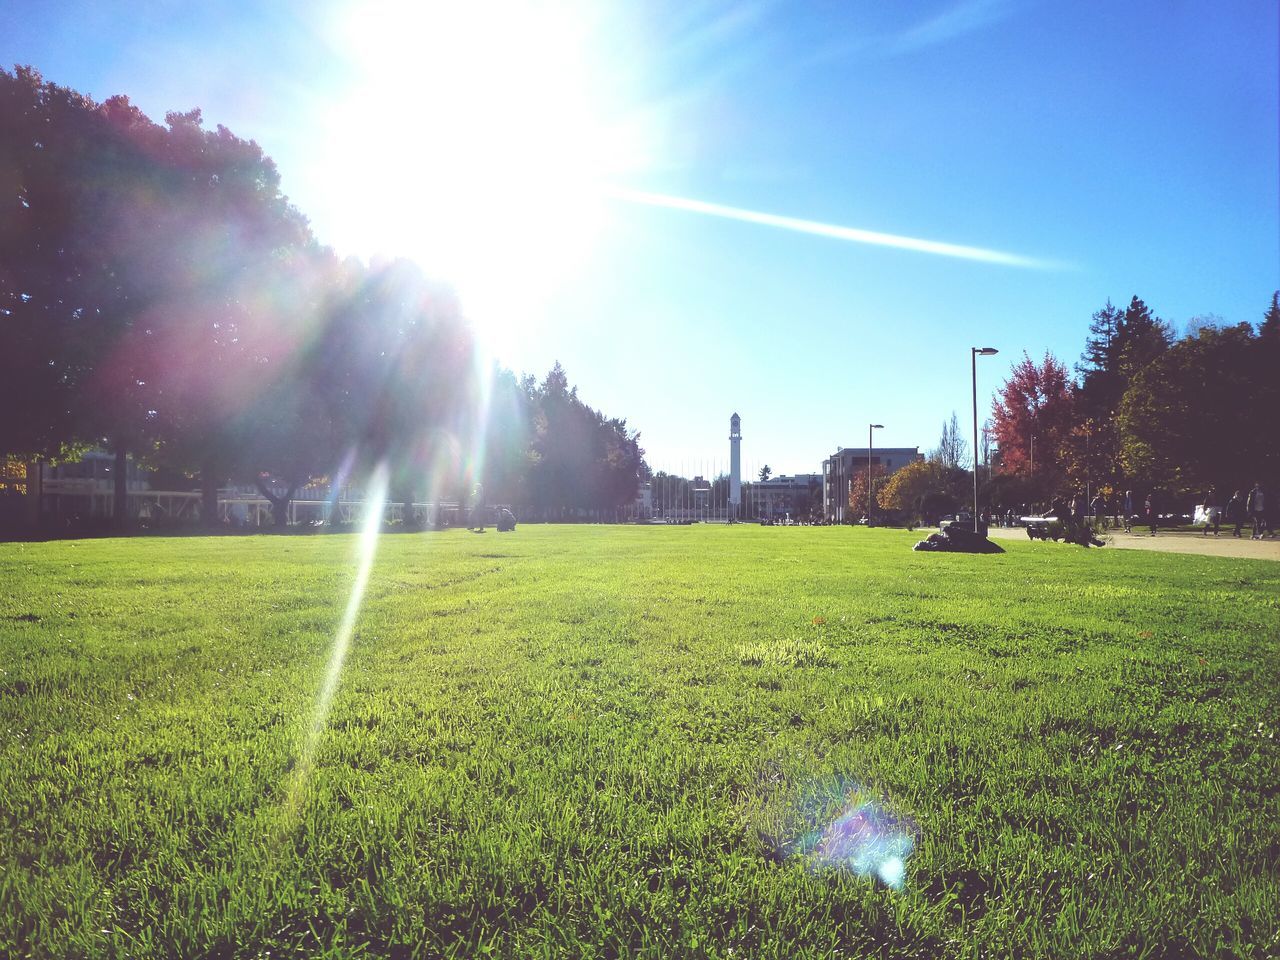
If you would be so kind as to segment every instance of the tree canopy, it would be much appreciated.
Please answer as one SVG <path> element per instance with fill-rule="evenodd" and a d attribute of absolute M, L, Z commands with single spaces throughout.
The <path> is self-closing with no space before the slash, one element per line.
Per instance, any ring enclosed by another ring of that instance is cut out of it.
<path fill-rule="evenodd" d="M 1040 365 L 1023 356 L 998 394 L 992 410 L 998 450 L 996 483 L 1002 490 L 1010 479 L 1032 480 L 1033 497 L 1043 498 L 1087 485 L 1116 492 L 1124 486 L 1157 487 L 1179 497 L 1201 492 L 1209 485 L 1243 487 L 1261 478 L 1274 482 L 1280 472 L 1280 298 L 1275 292 L 1256 330 L 1249 322 L 1230 325 L 1214 314 L 1191 318 L 1181 339 L 1136 295 L 1122 313 L 1108 301 L 1092 317 L 1075 383 L 1058 361 L 1048 354 Z M 1035 475 L 1031 474 L 1030 439 L 1035 436 Z"/>
<path fill-rule="evenodd" d="M 339 260 L 315 241 L 304 218 L 281 193 L 278 171 L 259 146 L 220 127 L 206 130 L 199 110 L 169 113 L 161 126 L 119 95 L 101 103 L 45 80 L 30 67 L 0 73 L 0 388 L 0 454 L 57 461 L 94 445 L 199 477 L 210 516 L 218 485 L 230 479 L 255 486 L 272 501 L 278 522 L 297 488 L 315 479 L 386 463 L 398 498 L 457 496 L 472 482 L 489 481 L 509 500 L 543 506 L 605 508 L 630 501 L 647 472 L 635 430 L 581 402 L 558 364 L 539 386 L 483 362 L 455 295 L 408 261 L 369 264 Z M 117 517 L 124 516 L 124 485 L 117 484 Z"/>
<path fill-rule="evenodd" d="M 1197 335 L 1179 341 L 1138 372 L 1122 400 L 1118 416 L 1122 464 L 1129 475 L 1173 491 L 1193 491 L 1214 484 L 1246 488 L 1258 479 L 1280 474 L 1280 449 L 1277 445 L 1277 415 L 1280 411 L 1280 389 L 1277 385 L 1277 357 L 1246 322 L 1226 329 L 1202 328 Z"/>
<path fill-rule="evenodd" d="M 1039 364 L 1024 353 L 1022 360 L 1015 364 L 1006 380 L 997 393 L 993 408 L 992 431 L 1000 452 L 1000 467 L 1003 472 L 1026 478 L 1046 490 L 1053 490 L 1063 482 L 1065 474 L 1058 452 L 1073 426 L 1075 399 L 1074 385 L 1065 366 L 1048 352 Z M 1032 439 L 1037 454 L 1033 465 Z"/>

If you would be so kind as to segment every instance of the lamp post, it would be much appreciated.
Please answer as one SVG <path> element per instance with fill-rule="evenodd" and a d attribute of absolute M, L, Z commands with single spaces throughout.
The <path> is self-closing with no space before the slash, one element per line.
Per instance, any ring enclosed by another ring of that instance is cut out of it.
<path fill-rule="evenodd" d="M 874 429 L 882 429 L 884 425 L 878 424 L 869 424 L 868 437 L 869 435 L 868 454 L 868 490 L 867 523 L 868 528 L 872 525 L 873 463 L 872 457 L 873 439 L 873 433 Z"/>
<path fill-rule="evenodd" d="M 989 356 L 997 354 L 998 349 L 990 347 L 971 347 L 972 386 L 973 400 L 973 492 L 973 530 L 976 535 L 979 530 L 978 495 L 978 445 L 976 371 L 976 359 L 978 355 Z"/>

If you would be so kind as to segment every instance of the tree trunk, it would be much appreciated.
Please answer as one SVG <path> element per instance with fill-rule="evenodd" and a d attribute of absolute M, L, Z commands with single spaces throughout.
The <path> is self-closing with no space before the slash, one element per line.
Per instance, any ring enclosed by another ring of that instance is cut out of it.
<path fill-rule="evenodd" d="M 412 485 L 406 484 L 398 489 L 393 496 L 394 501 L 402 503 L 403 507 L 401 529 L 412 529 L 415 525 L 413 514 L 414 491 Z"/>
<path fill-rule="evenodd" d="M 112 518 L 113 526 L 117 529 L 124 529 L 129 525 L 128 508 L 127 449 L 123 443 L 117 442 L 114 453 L 115 457 L 113 471 L 113 513 Z"/>
<path fill-rule="evenodd" d="M 26 474 L 28 506 L 28 520 L 33 530 L 42 530 L 45 525 L 43 504 L 44 500 L 42 485 L 43 476 L 42 471 L 42 461 L 38 459 L 26 463 Z"/>
<path fill-rule="evenodd" d="M 207 529 L 213 529 L 220 525 L 217 502 L 218 477 L 215 472 L 216 468 L 211 458 L 201 463 L 201 525 Z"/>
<path fill-rule="evenodd" d="M 259 478 L 255 484 L 260 493 L 271 503 L 273 525 L 278 530 L 284 530 L 288 523 L 288 508 L 296 491 L 297 484 L 290 484 L 282 496 L 276 496 Z"/>

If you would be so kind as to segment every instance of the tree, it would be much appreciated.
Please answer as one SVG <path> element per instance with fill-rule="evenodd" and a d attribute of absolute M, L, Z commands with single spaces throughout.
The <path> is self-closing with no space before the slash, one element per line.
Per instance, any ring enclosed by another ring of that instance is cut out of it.
<path fill-rule="evenodd" d="M 96 328 L 89 305 L 81 301 L 75 286 L 82 270 L 68 241 L 80 198 L 72 157 L 83 152 L 95 103 L 75 91 L 44 82 L 38 71 L 18 66 L 12 75 L 0 69 L 0 224 L 0 326 L 0 442 L 0 451 L 27 459 L 59 459 L 87 442 L 82 423 L 84 383 L 91 369 Z"/>
<path fill-rule="evenodd" d="M 1112 421 L 1098 421 L 1090 416 L 1073 423 L 1062 439 L 1059 452 L 1063 473 L 1075 488 L 1090 486 L 1119 489 L 1123 481 L 1122 461 L 1120 455 L 1119 434 Z"/>
<path fill-rule="evenodd" d="M 772 469 L 767 463 L 759 471 L 759 479 L 762 483 L 768 481 L 772 474 Z"/>
<path fill-rule="evenodd" d="M 630 502 L 648 471 L 636 430 L 584 404 L 557 363 L 542 384 L 478 364 L 474 338 L 454 295 L 405 260 L 374 264 L 341 261 L 315 243 L 304 219 L 280 193 L 277 168 L 258 146 L 222 128 L 204 130 L 199 110 L 167 114 L 164 125 L 155 124 L 123 96 L 98 103 L 22 68 L 0 74 L 0 379 L 0 454 L 55 458 L 103 445 L 117 453 L 116 517 L 126 517 L 126 456 L 142 456 L 178 476 L 200 475 L 206 519 L 216 517 L 217 485 L 230 476 L 258 486 L 281 525 L 297 487 L 340 469 L 359 473 L 385 463 L 395 500 L 456 495 L 479 480 L 508 502 L 605 510 Z"/>
<path fill-rule="evenodd" d="M 970 474 L 961 468 L 947 466 L 936 458 L 910 462 L 893 473 L 877 491 L 877 503 L 883 509 L 903 512 L 928 522 L 945 513 L 954 512 L 969 490 Z"/>
<path fill-rule="evenodd" d="M 1124 315 L 1108 299 L 1102 308 L 1093 314 L 1083 355 L 1076 368 L 1082 379 L 1078 397 L 1082 407 L 1095 415 L 1109 414 L 1115 407 L 1124 391 L 1117 367 L 1118 340 Z"/>
<path fill-rule="evenodd" d="M 1211 313 L 1193 316 L 1186 322 L 1184 337 L 1191 338 L 1198 336 L 1201 331 L 1208 329 L 1221 329 L 1227 325 L 1221 316 Z"/>
<path fill-rule="evenodd" d="M 1271 303 L 1264 315 L 1259 328 L 1259 336 L 1265 341 L 1274 343 L 1280 341 L 1280 291 L 1275 291 Z"/>
<path fill-rule="evenodd" d="M 307 361 L 299 355 L 314 350 L 314 332 L 324 323 L 320 312 L 334 277 L 333 257 L 315 244 L 304 219 L 280 193 L 276 167 L 256 143 L 238 138 L 221 125 L 213 132 L 203 129 L 199 110 L 166 114 L 166 168 L 171 171 L 167 202 L 173 221 L 167 246 L 172 277 L 163 297 L 146 321 L 163 359 L 153 374 L 161 400 L 155 412 L 156 460 L 162 465 L 200 476 L 203 522 L 217 523 L 217 488 L 227 477 L 244 470 L 245 436 L 259 416 L 272 419 L 272 410 L 255 405 L 274 387 L 274 378 Z"/>
<path fill-rule="evenodd" d="M 1243 487 L 1280 469 L 1280 454 L 1275 435 L 1280 396 L 1265 344 L 1254 335 L 1252 325 L 1243 323 L 1230 328 L 1201 330 L 1198 336 L 1180 341 L 1141 371 L 1123 397 L 1117 419 L 1121 437 L 1121 453 L 1127 472 L 1141 482 L 1158 485 L 1177 495 L 1199 491 L 1209 484 Z"/>
<path fill-rule="evenodd" d="M 584 509 L 607 512 L 633 501 L 641 482 L 650 476 L 637 433 L 628 429 L 625 419 L 607 417 L 581 401 L 558 362 L 530 395 L 533 419 L 529 489 L 534 506 L 542 510 Z"/>
<path fill-rule="evenodd" d="M 868 516 L 868 475 L 867 470 L 864 466 L 853 475 L 850 487 L 848 503 L 851 514 L 858 516 Z M 878 488 L 885 481 L 886 471 L 882 464 L 872 464 L 872 470 L 871 474 L 873 487 Z"/>
<path fill-rule="evenodd" d="M 1076 423 L 1061 438 L 1060 454 L 1065 477 L 1080 485 L 1092 482 L 1117 487 L 1123 482 L 1115 415 L 1125 391 L 1135 375 L 1170 345 L 1171 337 L 1169 326 L 1155 316 L 1141 299 L 1135 296 L 1122 313 L 1108 299 L 1104 307 L 1093 315 L 1085 350 L 1078 368 L 1082 382 L 1075 393 Z M 1194 329 L 1218 322 L 1219 318 L 1201 317 L 1190 322 Z"/>
<path fill-rule="evenodd" d="M 1081 380 L 1077 401 L 1082 411 L 1104 425 L 1111 420 L 1132 377 L 1148 363 L 1167 349 L 1173 338 L 1168 325 L 1158 318 L 1140 298 L 1135 295 L 1122 313 L 1108 299 L 1103 308 L 1093 315 L 1084 353 L 1077 367 Z"/>
<path fill-rule="evenodd" d="M 988 419 L 983 421 L 979 436 L 979 462 L 984 469 L 989 471 L 994 447 L 992 422 Z"/>
<path fill-rule="evenodd" d="M 957 415 L 954 410 L 949 421 L 944 421 L 938 445 L 929 456 L 947 467 L 954 468 L 963 466 L 968 461 L 968 445 L 961 432 Z"/>
<path fill-rule="evenodd" d="M 343 401 L 343 435 L 369 469 L 382 462 L 389 468 L 392 499 L 411 503 L 420 490 L 431 500 L 445 493 L 455 495 L 483 480 L 479 452 L 485 425 L 477 420 L 483 402 L 482 372 L 477 367 L 474 341 L 453 290 L 430 281 L 419 267 L 409 261 L 397 260 L 356 271 L 354 279 L 335 312 L 328 340 L 339 349 L 329 354 L 326 363 L 341 372 L 347 384 Z"/>
<path fill-rule="evenodd" d="M 878 490 L 876 500 L 881 509 L 900 511 L 915 511 L 921 496 L 940 487 L 944 469 L 938 460 L 926 459 L 912 461 L 894 472 Z"/>
<path fill-rule="evenodd" d="M 490 503 L 518 504 L 529 502 L 528 480 L 533 416 L 529 392 L 510 371 L 494 367 L 487 386 L 488 395 L 487 416 L 477 445 L 482 452 L 481 478 Z"/>
<path fill-rule="evenodd" d="M 134 329 L 139 314 L 155 297 L 158 274 L 135 269 L 141 233 L 126 228 L 141 217 L 147 196 L 154 194 L 158 129 L 123 98 L 115 97 L 100 105 L 74 91 L 48 83 L 31 68 L 18 68 L 13 75 L 0 70 L 0 166 L 5 178 L 3 230 L 0 235 L 0 299 L 6 322 L 0 326 L 0 399 L 6 409 L 0 442 L 6 452 L 57 458 L 69 449 L 105 442 L 116 451 L 116 518 L 124 519 L 126 450 L 146 436 L 156 390 L 150 375 L 156 355 L 143 329 Z"/>
<path fill-rule="evenodd" d="M 34 70 L 19 68 L 13 75 L 0 71 L 0 164 L 16 181 L 4 200 L 13 202 L 18 230 L 2 232 L 0 259 L 10 266 L 0 278 L 0 300 L 10 321 L 0 333 L 0 353 L 15 373 L 0 380 L 15 387 L 13 401 L 32 414 L 24 428 L 0 431 L 0 447 L 54 457 L 70 446 L 105 445 L 116 451 L 115 517 L 126 519 L 126 454 L 217 449 L 211 429 L 233 418 L 217 404 L 216 386 L 233 379 L 221 366 L 244 359 L 233 345 L 243 333 L 245 303 L 259 303 L 272 278 L 263 274 L 283 245 L 309 242 L 305 222 L 279 193 L 276 168 L 254 143 L 238 139 L 224 128 L 201 130 L 199 110 L 167 115 L 165 128 L 152 122 L 123 96 L 100 103 L 44 81 Z"/>
<path fill-rule="evenodd" d="M 1115 346 L 1115 368 L 1125 385 L 1152 361 L 1168 350 L 1172 341 L 1172 334 L 1167 324 L 1155 315 L 1142 300 L 1134 296 L 1125 311 L 1119 326 Z"/>
<path fill-rule="evenodd" d="M 1038 365 L 1024 353 L 1023 359 L 1014 365 L 1008 378 L 997 393 L 992 412 L 993 432 L 1000 454 L 1000 472 L 1031 479 L 1040 491 L 1047 493 L 1060 489 L 1066 476 L 1060 456 L 1063 443 L 1074 423 L 1074 388 L 1065 366 L 1048 352 Z M 1031 462 L 1031 444 L 1034 436 L 1036 450 L 1034 473 Z"/>

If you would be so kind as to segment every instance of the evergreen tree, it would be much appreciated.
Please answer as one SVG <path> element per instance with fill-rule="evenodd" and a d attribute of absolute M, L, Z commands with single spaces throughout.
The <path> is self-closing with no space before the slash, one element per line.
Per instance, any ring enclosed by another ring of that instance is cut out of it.
<path fill-rule="evenodd" d="M 1125 311 L 1119 327 L 1115 343 L 1114 367 L 1123 383 L 1121 394 L 1127 388 L 1131 379 L 1170 347 L 1172 338 L 1167 324 L 1153 313 L 1141 299 L 1134 296 Z"/>
<path fill-rule="evenodd" d="M 1259 328 L 1259 335 L 1266 340 L 1274 342 L 1280 341 L 1280 291 L 1273 292 L 1273 297 L 1270 305 L 1264 316 Z"/>
<path fill-rule="evenodd" d="M 1093 314 L 1083 356 L 1075 368 L 1081 375 L 1080 401 L 1088 411 L 1096 415 L 1105 414 L 1114 408 L 1123 392 L 1116 367 L 1116 351 L 1123 315 L 1108 299 L 1103 307 Z"/>

